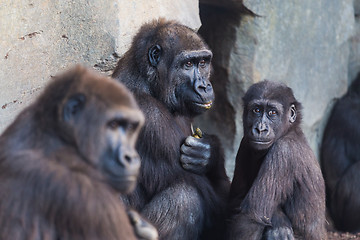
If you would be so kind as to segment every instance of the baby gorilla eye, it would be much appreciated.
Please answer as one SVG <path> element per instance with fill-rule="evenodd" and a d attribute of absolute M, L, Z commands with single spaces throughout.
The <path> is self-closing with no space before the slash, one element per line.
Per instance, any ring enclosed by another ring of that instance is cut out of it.
<path fill-rule="evenodd" d="M 275 110 L 270 110 L 268 114 L 269 116 L 273 116 L 277 115 L 277 111 Z"/>
<path fill-rule="evenodd" d="M 260 113 L 260 108 L 257 107 L 253 109 L 253 112 L 256 113 Z"/>
<path fill-rule="evenodd" d="M 199 63 L 199 66 L 202 67 L 202 68 L 206 66 L 206 62 L 203 58 Z"/>

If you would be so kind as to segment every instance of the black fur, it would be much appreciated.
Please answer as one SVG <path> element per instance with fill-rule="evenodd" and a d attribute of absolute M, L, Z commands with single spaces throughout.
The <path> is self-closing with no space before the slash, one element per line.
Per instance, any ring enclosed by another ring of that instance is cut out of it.
<path fill-rule="evenodd" d="M 360 232 L 360 138 L 360 129 L 359 125 L 360 113 L 360 74 L 354 81 L 347 94 L 337 101 L 333 109 L 324 132 L 321 151 L 321 162 L 325 180 L 327 193 L 327 205 L 336 228 L 342 231 Z"/>
<path fill-rule="evenodd" d="M 263 81 L 250 87 L 243 99 L 244 103 L 244 112 L 243 116 L 244 134 L 236 159 L 236 166 L 233 181 L 231 185 L 229 206 L 231 218 L 229 229 L 229 239 L 292 239 L 296 238 L 310 240 L 319 240 L 326 239 L 325 222 L 325 195 L 324 182 L 319 165 L 300 128 L 301 116 L 301 105 L 294 97 L 292 90 L 283 84 L 269 81 Z"/>
<path fill-rule="evenodd" d="M 218 139 L 214 136 L 204 134 L 204 138 L 198 139 L 191 137 L 190 125 L 193 117 L 205 111 L 204 105 L 200 106 L 194 102 L 211 105 L 214 98 L 212 87 L 209 80 L 211 68 L 210 62 L 212 54 L 201 38 L 192 30 L 175 22 L 162 20 L 143 25 L 134 39 L 131 47 L 119 62 L 112 76 L 123 82 L 134 94 L 140 107 L 144 112 L 146 120 L 137 145 L 137 149 L 142 159 L 141 172 L 138 186 L 135 192 L 128 197 L 129 205 L 134 207 L 154 223 L 158 230 L 161 239 L 183 240 L 210 239 L 221 239 L 225 204 L 229 187 L 229 182 L 225 173 L 223 153 Z M 195 145 L 184 143 L 186 138 L 192 138 L 190 142 Z"/>

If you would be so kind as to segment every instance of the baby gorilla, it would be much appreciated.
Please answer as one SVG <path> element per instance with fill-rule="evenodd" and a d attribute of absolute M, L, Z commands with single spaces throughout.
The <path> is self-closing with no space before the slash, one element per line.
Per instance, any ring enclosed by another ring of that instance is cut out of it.
<path fill-rule="evenodd" d="M 140 130 L 144 122 L 144 118 L 133 97 L 125 87 L 115 81 L 95 74 L 80 66 L 59 77 L 48 86 L 37 101 L 22 111 L 16 119 L 5 131 L 0 138 L 0 239 L 10 239 L 19 240 L 23 239 L 70 240 L 102 240 L 137 239 L 118 194 L 131 191 L 135 187 L 141 161 L 134 147 Z M 140 218 L 130 212 L 131 220 Z"/>
<path fill-rule="evenodd" d="M 250 87 L 243 99 L 244 105 L 243 121 L 244 135 L 236 159 L 236 167 L 230 193 L 230 205 L 231 223 L 229 227 L 229 239 L 244 239 L 248 240 L 257 239 L 293 239 L 297 237 L 308 240 L 319 240 L 326 239 L 325 222 L 325 195 L 324 182 L 319 165 L 300 128 L 301 116 L 301 105 L 295 98 L 291 89 L 283 84 L 265 80 Z"/>

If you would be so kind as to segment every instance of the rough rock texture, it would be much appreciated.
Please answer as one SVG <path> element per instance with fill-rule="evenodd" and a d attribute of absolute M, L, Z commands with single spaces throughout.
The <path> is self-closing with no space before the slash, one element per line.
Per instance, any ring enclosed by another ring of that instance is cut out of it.
<path fill-rule="evenodd" d="M 94 66 L 104 72 L 111 72 L 119 56 L 127 50 L 133 36 L 141 24 L 154 18 L 163 17 L 177 20 L 195 29 L 200 28 L 198 1 L 194 0 L 175 1 L 167 0 L 146 1 L 124 0 L 99 0 L 95 1 L 81 0 L 14 0 L 10 1 L 0 1 L 0 115 L 0 133 L 10 123 L 19 111 L 29 104 L 52 76 L 76 63 L 81 63 L 89 66 Z"/>
<path fill-rule="evenodd" d="M 312 148 L 318 153 L 318 146 L 322 136 L 322 130 L 333 101 L 347 91 L 348 83 L 349 39 L 354 33 L 354 9 L 352 0 L 320 0 L 316 1 L 310 0 L 285 1 L 279 0 L 266 1 L 254 0 L 243 0 L 244 5 L 259 17 L 245 16 L 241 17 L 225 4 L 222 12 L 214 8 L 214 1 L 207 0 L 200 6 L 203 26 L 200 30 L 215 53 L 214 58 L 214 85 L 219 87 L 215 89 L 217 98 L 221 100 L 208 115 L 199 119 L 198 124 L 204 125 L 205 130 L 218 132 L 226 144 L 227 166 L 229 175 L 232 175 L 235 156 L 242 136 L 242 104 L 241 97 L 252 83 L 265 79 L 281 81 L 289 85 L 294 91 L 297 98 L 304 106 L 303 128 Z M 209 122 L 209 118 L 216 121 Z"/>
<path fill-rule="evenodd" d="M 348 72 L 349 78 L 349 82 L 352 82 L 355 78 L 360 70 L 360 0 L 354 0 L 354 4 L 355 22 L 355 27 L 353 36 L 350 39 L 350 48 L 349 65 Z"/>
<path fill-rule="evenodd" d="M 360 29 L 357 16 L 360 12 L 360 0 L 307 0 L 284 1 L 280 0 L 263 1 L 257 0 L 200 0 L 202 26 L 199 30 L 214 52 L 214 74 L 213 81 L 216 93 L 215 107 L 204 116 L 198 119 L 196 124 L 206 132 L 216 133 L 222 138 L 226 151 L 228 173 L 232 176 L 235 155 L 242 137 L 242 103 L 241 98 L 250 85 L 265 78 L 284 82 L 294 89 L 295 95 L 304 104 L 304 120 L 303 127 L 313 149 L 317 152 L 324 124 L 334 100 L 342 95 L 360 68 Z M 82 63 L 88 66 L 93 66 L 100 71 L 110 74 L 119 58 L 129 47 L 132 37 L 142 23 L 161 16 L 177 20 L 197 30 L 200 26 L 198 0 L 175 1 L 167 0 L 146 1 L 104 0 L 93 1 L 83 0 L 15 0 L 0 2 L 0 132 L 11 122 L 18 112 L 32 101 L 51 76 L 76 63 Z"/>

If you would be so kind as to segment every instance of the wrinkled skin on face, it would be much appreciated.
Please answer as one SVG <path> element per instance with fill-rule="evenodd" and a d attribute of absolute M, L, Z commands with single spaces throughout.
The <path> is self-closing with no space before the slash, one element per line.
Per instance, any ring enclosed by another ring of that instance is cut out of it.
<path fill-rule="evenodd" d="M 258 85 L 251 87 L 244 97 L 244 112 L 243 116 L 244 128 L 244 137 L 249 143 L 254 150 L 267 150 L 281 137 L 285 135 L 290 128 L 296 123 L 297 115 L 297 109 L 296 104 L 298 104 L 295 99 L 283 99 L 283 97 L 278 96 L 277 92 L 273 92 L 270 96 L 262 94 L 266 91 L 266 88 L 262 89 L 257 89 Z"/>
<path fill-rule="evenodd" d="M 244 131 L 246 129 L 245 135 L 247 136 L 250 145 L 256 150 L 264 150 L 269 149 L 278 138 L 281 137 L 290 125 L 292 123 L 296 120 L 296 110 L 295 105 L 291 105 L 290 109 L 284 109 L 283 105 L 275 101 L 270 101 L 254 100 L 249 103 L 245 120 L 246 127 L 244 127 Z"/>

